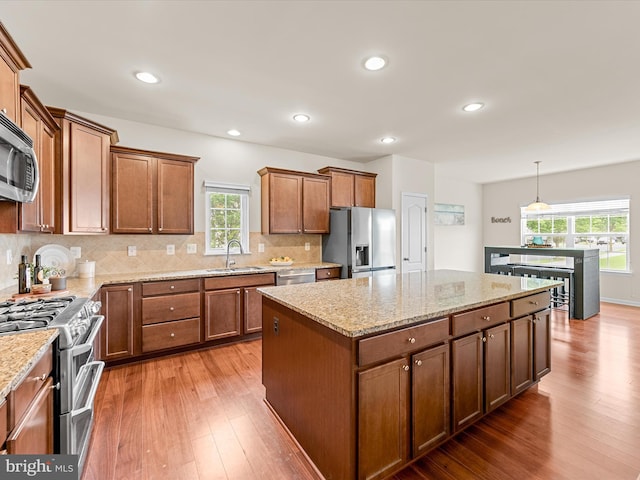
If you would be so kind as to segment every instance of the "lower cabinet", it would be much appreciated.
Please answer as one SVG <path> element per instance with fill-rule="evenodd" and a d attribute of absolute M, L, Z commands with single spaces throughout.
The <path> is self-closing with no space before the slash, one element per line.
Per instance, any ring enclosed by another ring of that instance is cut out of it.
<path fill-rule="evenodd" d="M 110 361 L 132 357 L 134 353 L 134 284 L 129 284 L 103 286 L 101 290 L 102 314 L 106 317 L 101 330 L 100 359 Z"/>
<path fill-rule="evenodd" d="M 241 288 L 233 288 L 210 291 L 206 291 L 204 295 L 205 315 L 205 340 L 213 340 L 240 335 L 241 295 Z"/>
<path fill-rule="evenodd" d="M 516 395 L 527 389 L 533 382 L 533 325 L 531 315 L 511 321 L 511 394 Z"/>
<path fill-rule="evenodd" d="M 551 372 L 551 310 L 549 308 L 533 315 L 533 341 L 534 345 L 533 349 L 534 377 L 535 381 L 539 381 L 541 377 Z"/>
<path fill-rule="evenodd" d="M 416 456 L 430 449 L 449 436 L 449 345 L 445 344 L 359 372 L 358 377 L 358 479 L 384 478 L 408 461 L 411 455 Z"/>

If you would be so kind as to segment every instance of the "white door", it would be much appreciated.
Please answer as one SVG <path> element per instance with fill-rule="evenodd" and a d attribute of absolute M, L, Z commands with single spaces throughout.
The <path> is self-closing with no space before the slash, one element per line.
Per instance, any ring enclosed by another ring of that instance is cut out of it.
<path fill-rule="evenodd" d="M 427 196 L 422 194 L 406 193 L 402 193 L 402 268 L 402 273 L 426 270 L 427 266 L 426 236 L 427 214 Z"/>

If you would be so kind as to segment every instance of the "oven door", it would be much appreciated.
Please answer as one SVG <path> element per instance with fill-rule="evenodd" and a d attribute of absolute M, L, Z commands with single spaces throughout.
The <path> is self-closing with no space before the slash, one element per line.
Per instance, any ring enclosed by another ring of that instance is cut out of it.
<path fill-rule="evenodd" d="M 104 362 L 97 361 L 87 364 L 82 380 L 77 386 L 77 407 L 73 410 L 60 416 L 60 454 L 78 455 L 79 472 L 81 472 L 88 449 L 94 418 L 94 400 L 104 367 Z"/>
<path fill-rule="evenodd" d="M 94 359 L 94 344 L 102 324 L 104 320 L 104 316 L 96 315 L 91 318 L 90 327 L 79 342 L 69 348 L 60 350 L 59 355 L 60 407 L 60 413 L 64 414 L 77 409 L 78 402 L 81 401 L 80 396 L 83 394 L 78 386 L 85 382 L 84 378 L 88 373 L 88 366 Z"/>

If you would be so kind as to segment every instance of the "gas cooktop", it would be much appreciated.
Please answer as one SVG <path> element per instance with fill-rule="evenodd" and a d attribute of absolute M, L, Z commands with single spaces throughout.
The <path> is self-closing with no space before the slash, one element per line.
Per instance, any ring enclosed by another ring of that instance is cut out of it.
<path fill-rule="evenodd" d="M 46 327 L 58 317 L 77 298 L 74 296 L 67 296 L 47 299 L 27 300 L 15 302 L 4 302 L 0 303 L 0 333 L 5 333 L 22 331 Z"/>

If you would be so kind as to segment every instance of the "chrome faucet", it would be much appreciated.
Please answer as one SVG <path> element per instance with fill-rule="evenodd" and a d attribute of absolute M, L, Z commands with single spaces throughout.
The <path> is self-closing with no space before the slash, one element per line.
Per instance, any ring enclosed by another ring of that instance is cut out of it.
<path fill-rule="evenodd" d="M 227 248 L 226 259 L 226 268 L 229 269 L 231 265 L 233 265 L 236 263 L 235 260 L 230 260 L 229 256 L 230 254 L 230 246 L 234 243 L 238 245 L 240 249 L 240 254 L 244 254 L 243 248 L 240 241 L 236 239 L 233 239 L 228 242 Z"/>

